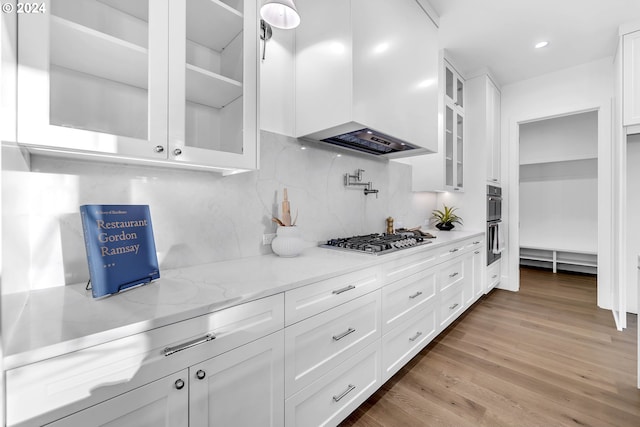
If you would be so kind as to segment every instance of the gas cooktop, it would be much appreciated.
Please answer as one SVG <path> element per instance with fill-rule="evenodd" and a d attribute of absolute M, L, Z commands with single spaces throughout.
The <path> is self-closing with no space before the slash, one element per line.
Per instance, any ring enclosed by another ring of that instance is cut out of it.
<path fill-rule="evenodd" d="M 332 239 L 328 240 L 326 244 L 319 245 L 322 247 L 333 249 L 339 249 L 348 251 L 380 255 L 430 243 L 432 242 L 426 238 L 415 234 L 411 232 L 405 233 L 383 234 L 377 233 L 366 235 Z"/>

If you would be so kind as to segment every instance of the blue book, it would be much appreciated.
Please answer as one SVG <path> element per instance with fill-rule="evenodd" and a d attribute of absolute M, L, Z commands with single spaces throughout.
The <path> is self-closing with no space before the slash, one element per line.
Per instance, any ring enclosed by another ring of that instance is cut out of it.
<path fill-rule="evenodd" d="M 150 282 L 160 277 L 149 207 L 145 205 L 82 205 L 80 208 L 93 298 L 110 295 L 132 287 Z"/>

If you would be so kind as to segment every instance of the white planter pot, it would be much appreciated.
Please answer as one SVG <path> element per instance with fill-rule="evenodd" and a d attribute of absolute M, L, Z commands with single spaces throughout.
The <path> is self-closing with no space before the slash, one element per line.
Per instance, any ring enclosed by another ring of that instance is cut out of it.
<path fill-rule="evenodd" d="M 271 245 L 273 252 L 282 257 L 294 257 L 300 254 L 304 246 L 304 242 L 300 236 L 300 230 L 295 226 L 284 227 L 279 225 L 276 232 L 276 236 L 272 241 Z"/>

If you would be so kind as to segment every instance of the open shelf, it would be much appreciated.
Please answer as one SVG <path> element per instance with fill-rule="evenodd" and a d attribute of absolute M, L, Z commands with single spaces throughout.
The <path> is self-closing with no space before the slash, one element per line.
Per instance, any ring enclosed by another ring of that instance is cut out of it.
<path fill-rule="evenodd" d="M 597 253 L 585 251 L 573 250 L 566 250 L 545 248 L 533 247 L 520 247 L 520 265 L 526 265 L 543 266 L 546 264 L 556 273 L 559 266 L 563 269 L 574 270 L 571 266 L 586 267 L 586 269 L 579 269 L 579 271 L 588 272 L 594 274 L 597 272 Z"/>
<path fill-rule="evenodd" d="M 217 0 L 190 0 L 187 4 L 187 39 L 188 39 L 219 52 L 223 50 L 243 29 L 243 14 L 237 10 Z"/>
<path fill-rule="evenodd" d="M 242 95 L 243 88 L 241 83 L 236 81 L 193 65 L 187 63 L 186 67 L 187 79 L 186 96 L 188 101 L 215 108 L 222 108 L 237 98 Z"/>
<path fill-rule="evenodd" d="M 148 49 L 139 46 L 56 16 L 51 16 L 51 64 L 105 79 L 144 89 L 148 88 Z"/>

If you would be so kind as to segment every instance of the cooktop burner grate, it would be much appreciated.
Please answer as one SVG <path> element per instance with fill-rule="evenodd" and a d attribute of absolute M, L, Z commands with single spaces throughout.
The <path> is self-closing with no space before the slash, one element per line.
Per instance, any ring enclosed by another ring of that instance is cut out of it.
<path fill-rule="evenodd" d="M 366 235 L 332 239 L 328 240 L 326 244 L 320 245 L 322 247 L 336 249 L 379 255 L 431 243 L 431 241 L 421 236 L 410 232 L 408 233 L 380 234 L 377 233 Z"/>

